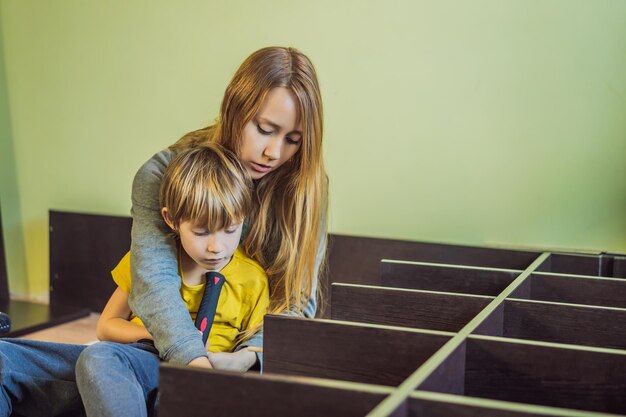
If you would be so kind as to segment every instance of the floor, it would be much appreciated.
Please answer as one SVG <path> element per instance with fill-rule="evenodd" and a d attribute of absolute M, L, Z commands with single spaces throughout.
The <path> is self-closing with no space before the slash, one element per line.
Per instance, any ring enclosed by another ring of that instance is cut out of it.
<path fill-rule="evenodd" d="M 100 314 L 92 313 L 87 317 L 76 320 L 57 326 L 25 335 L 20 337 L 25 339 L 38 340 L 63 343 L 86 344 L 93 342 L 97 340 L 96 333 L 96 325 Z"/>

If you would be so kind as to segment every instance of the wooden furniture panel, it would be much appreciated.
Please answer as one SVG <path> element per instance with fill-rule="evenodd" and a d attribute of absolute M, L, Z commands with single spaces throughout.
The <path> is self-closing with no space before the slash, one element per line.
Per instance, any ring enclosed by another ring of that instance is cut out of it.
<path fill-rule="evenodd" d="M 626 278 L 626 258 L 624 255 L 600 253 L 586 254 L 575 254 L 553 253 L 549 259 L 537 270 L 543 272 L 551 272 L 567 274 L 588 275 L 597 276 Z"/>
<path fill-rule="evenodd" d="M 379 263 L 381 259 L 388 259 L 496 268 L 524 270 L 541 252 L 508 250 L 500 249 L 418 242 L 340 235 L 331 235 L 329 239 L 329 253 L 328 257 L 329 275 L 329 282 L 339 282 L 376 285 L 380 285 L 379 270 Z"/>
<path fill-rule="evenodd" d="M 511 299 L 505 301 L 504 313 L 503 336 L 507 337 L 591 346 L 621 349 L 626 349 L 626 309 L 556 304 L 541 302 L 532 302 Z"/>
<path fill-rule="evenodd" d="M 381 280 L 383 286 L 458 293 L 496 296 L 510 284 L 521 271 L 488 268 L 462 267 L 450 265 L 434 264 L 386 260 L 382 260 L 380 264 L 381 270 Z"/>
<path fill-rule="evenodd" d="M 463 395 L 465 390 L 466 345 L 464 341 L 440 362 L 437 367 L 419 386 L 419 390 L 433 391 L 450 394 Z"/>
<path fill-rule="evenodd" d="M 306 320 L 284 316 L 273 316 L 267 315 L 264 324 L 264 372 L 335 379 L 383 385 L 398 385 L 414 370 L 433 354 L 450 338 L 444 332 L 428 332 L 402 328 L 397 328 L 314 319 Z"/>
<path fill-rule="evenodd" d="M 335 283 L 332 286 L 332 296 L 331 319 L 338 320 L 437 330 L 455 332 L 459 330 L 485 307 L 493 299 L 488 297 L 388 288 Z"/>
<path fill-rule="evenodd" d="M 626 378 L 626 352 L 603 349 L 574 349 L 537 344 L 512 343 L 475 336 L 466 341 L 465 395 L 510 401 L 583 410 L 623 414 L 626 413 Z"/>
<path fill-rule="evenodd" d="M 131 218 L 121 216 L 108 216 L 50 211 L 50 305 L 71 305 L 97 312 L 101 311 L 116 287 L 110 272 L 130 248 Z"/>
<path fill-rule="evenodd" d="M 160 416 L 196 414 L 209 410 L 212 415 L 290 415 L 451 416 L 606 416 L 610 413 L 626 414 L 626 350 L 619 350 L 626 342 L 624 310 L 626 301 L 626 278 L 626 255 L 599 253 L 556 253 L 485 248 L 336 235 L 330 235 L 328 274 L 321 277 L 320 287 L 331 281 L 387 286 L 333 285 L 333 320 L 304 320 L 283 316 L 265 317 L 264 375 L 230 373 L 163 366 Z M 78 311 L 100 310 L 114 288 L 109 272 L 129 248 L 131 220 L 127 217 L 50 212 L 51 307 L 39 306 L 40 317 L 32 320 L 46 327 L 52 322 L 66 320 Z M 19 302 L 5 300 L 0 309 L 20 310 Z M 16 315 L 27 320 L 36 310 L 29 307 Z"/>
<path fill-rule="evenodd" d="M 385 397 L 391 390 L 386 387 L 376 387 L 371 385 L 340 383 L 333 381 L 272 375 L 272 376 L 249 373 L 243 374 L 187 368 L 165 364 L 160 367 L 160 395 L 158 417 L 172 417 L 202 415 L 233 417 L 255 416 L 262 417 L 299 416 L 303 417 L 332 416 L 363 416 Z"/>
<path fill-rule="evenodd" d="M 530 279 L 530 291 L 528 295 L 515 294 L 515 298 L 528 298 L 534 300 L 579 304 L 603 306 L 626 308 L 626 279 L 612 278 L 587 277 L 581 276 L 560 275 L 544 273 L 534 273 Z"/>
<path fill-rule="evenodd" d="M 15 300 L 5 300 L 0 302 L 0 311 L 9 314 L 11 321 L 11 331 L 0 336 L 5 337 L 19 337 L 23 335 L 43 329 L 62 324 L 89 315 L 89 311 L 85 309 L 62 305 L 52 306 L 38 303 Z"/>
<path fill-rule="evenodd" d="M 470 397 L 422 391 L 416 391 L 410 396 L 409 405 L 409 417 L 448 417 L 452 416 L 459 417 L 529 417 L 533 416 L 570 417 L 609 417 L 614 415 L 610 414 L 582 411 L 512 402 L 507 402 L 489 399 Z"/>
<path fill-rule="evenodd" d="M 626 278 L 626 256 L 622 255 L 611 255 L 611 269 L 612 273 L 611 276 L 615 277 Z"/>
<path fill-rule="evenodd" d="M 52 303 L 48 305 L 27 301 L 11 299 L 9 295 L 8 281 L 3 239 L 1 227 L 2 222 L 0 218 L 0 311 L 9 315 L 11 322 L 11 330 L 7 333 L 2 334 L 1 337 L 18 337 L 29 333 L 59 325 L 89 315 L 89 309 L 75 303 L 68 304 L 64 303 Z M 77 261 L 76 254 L 55 240 L 51 240 L 50 245 L 51 259 L 54 252 L 57 259 L 62 259 L 66 262 L 72 262 Z M 83 280 L 82 285 L 92 286 L 95 282 L 88 280 Z M 67 298 L 73 294 L 70 286 L 65 292 Z M 94 240 L 94 236 L 87 236 L 88 240 Z"/>
<path fill-rule="evenodd" d="M 490 336 L 503 336 L 504 318 L 504 303 L 502 303 L 487 316 L 484 320 L 473 332 L 473 334 L 483 335 Z"/>
<path fill-rule="evenodd" d="M 203 415 L 236 417 L 253 415 L 261 417 L 302 416 L 364 416 L 392 390 L 388 387 L 340 382 L 329 380 L 278 375 L 239 374 L 220 371 L 209 371 L 163 364 L 160 369 L 160 394 L 159 417 L 177 417 L 183 415 Z M 558 410 L 534 407 L 532 412 L 524 411 L 524 405 L 485 400 L 478 400 L 426 392 L 417 392 L 409 398 L 407 408 L 396 414 L 414 417 L 519 417 L 568 415 L 559 414 Z"/>

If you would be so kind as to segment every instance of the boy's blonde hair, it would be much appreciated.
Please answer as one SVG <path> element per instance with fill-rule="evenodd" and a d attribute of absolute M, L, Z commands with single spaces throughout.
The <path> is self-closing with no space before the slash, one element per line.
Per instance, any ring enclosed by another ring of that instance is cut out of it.
<path fill-rule="evenodd" d="M 247 172 L 234 154 L 216 143 L 203 143 L 181 148 L 166 169 L 160 188 L 160 206 L 166 208 L 168 217 L 176 230 L 183 221 L 191 222 L 195 226 L 204 227 L 213 232 L 221 230 L 242 222 L 249 214 L 252 208 L 252 198 L 251 194 L 252 182 Z"/>

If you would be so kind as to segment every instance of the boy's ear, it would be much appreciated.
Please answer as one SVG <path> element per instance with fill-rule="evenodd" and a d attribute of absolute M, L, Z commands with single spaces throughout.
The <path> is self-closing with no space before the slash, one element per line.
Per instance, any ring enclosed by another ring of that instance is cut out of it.
<path fill-rule="evenodd" d="M 164 207 L 161 209 L 161 213 L 163 218 L 168 226 L 174 231 L 176 231 L 176 228 L 170 218 L 168 214 L 168 211 L 166 207 Z"/>

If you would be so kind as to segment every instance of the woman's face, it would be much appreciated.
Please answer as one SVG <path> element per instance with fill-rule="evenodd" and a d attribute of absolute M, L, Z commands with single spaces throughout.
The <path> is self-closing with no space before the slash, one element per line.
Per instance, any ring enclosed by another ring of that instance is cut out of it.
<path fill-rule="evenodd" d="M 288 88 L 278 87 L 269 91 L 256 116 L 244 126 L 242 145 L 240 153 L 240 160 L 254 180 L 260 179 L 268 173 L 277 169 L 284 163 L 294 156 L 301 146 L 302 136 L 302 129 L 301 124 L 296 126 L 297 114 L 297 106 L 293 94 Z"/>

